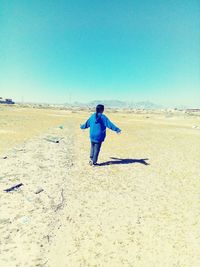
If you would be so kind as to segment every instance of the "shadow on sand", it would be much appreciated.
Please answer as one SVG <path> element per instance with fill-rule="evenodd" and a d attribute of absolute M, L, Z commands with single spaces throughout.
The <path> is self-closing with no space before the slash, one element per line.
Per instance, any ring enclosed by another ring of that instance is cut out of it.
<path fill-rule="evenodd" d="M 114 165 L 119 164 L 128 164 L 139 163 L 145 165 L 151 165 L 145 161 L 149 160 L 147 159 L 149 158 L 143 159 L 129 159 L 131 158 L 124 159 L 111 157 L 112 160 L 98 164 L 98 166 Z"/>

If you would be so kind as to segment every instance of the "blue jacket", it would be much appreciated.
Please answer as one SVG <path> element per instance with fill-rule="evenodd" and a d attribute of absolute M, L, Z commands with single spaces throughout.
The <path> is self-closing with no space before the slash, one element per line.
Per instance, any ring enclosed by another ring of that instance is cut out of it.
<path fill-rule="evenodd" d="M 91 115 L 91 116 L 86 122 L 86 123 L 81 125 L 80 127 L 81 129 L 85 129 L 90 127 L 90 138 L 92 142 L 96 142 L 97 143 L 102 142 L 105 140 L 106 134 L 106 128 L 108 128 L 114 131 L 118 132 L 122 131 L 112 123 L 104 114 L 98 113 L 97 119 L 96 117 L 96 113 L 95 113 Z"/>

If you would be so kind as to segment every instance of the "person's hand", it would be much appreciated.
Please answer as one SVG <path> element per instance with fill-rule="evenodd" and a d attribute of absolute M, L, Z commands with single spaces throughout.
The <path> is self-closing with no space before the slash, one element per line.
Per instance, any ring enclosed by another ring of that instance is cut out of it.
<path fill-rule="evenodd" d="M 86 129 L 82 128 L 82 125 L 80 124 L 80 128 L 84 134 L 85 130 Z"/>

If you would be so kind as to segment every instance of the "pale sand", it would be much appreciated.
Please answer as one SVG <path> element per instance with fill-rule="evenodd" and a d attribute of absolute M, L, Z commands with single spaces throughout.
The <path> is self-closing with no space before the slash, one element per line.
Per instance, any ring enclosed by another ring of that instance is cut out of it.
<path fill-rule="evenodd" d="M 195 125 L 200 125 L 200 119 L 196 117 L 173 116 L 168 118 L 163 114 L 157 115 L 149 114 L 147 119 L 147 115 L 119 114 L 108 114 L 124 132 L 119 136 L 112 132 L 108 132 L 107 141 L 103 144 L 99 162 L 116 161 L 109 158 L 134 159 L 128 164 L 113 164 L 91 168 L 88 164 L 89 144 L 87 131 L 83 133 L 79 128 L 79 123 L 87 119 L 88 113 L 73 114 L 62 111 L 48 111 L 52 118 L 59 118 L 59 122 L 49 120 L 49 127 L 35 131 L 25 141 L 14 148 L 12 142 L 9 142 L 10 150 L 3 149 L 0 158 L 0 266 L 7 266 L 86 267 L 90 266 L 111 267 L 125 266 L 144 267 L 193 267 L 200 266 L 200 218 L 199 214 L 200 206 L 200 174 L 199 170 L 200 148 L 200 130 L 191 128 Z M 6 193 L 2 190 L 20 182 L 24 184 L 23 188 L 11 193 Z M 52 136 L 62 138 L 59 144 L 49 142 L 43 139 L 48 136 Z M 45 190 L 37 195 L 33 192 L 40 187 Z M 63 130 L 57 128 L 61 122 L 64 126 Z M 9 129 L 1 127 L 2 132 Z M 27 133 L 31 130 L 26 125 Z M 17 138 L 18 142 L 25 140 Z M 42 110 L 37 112 L 42 115 Z"/>

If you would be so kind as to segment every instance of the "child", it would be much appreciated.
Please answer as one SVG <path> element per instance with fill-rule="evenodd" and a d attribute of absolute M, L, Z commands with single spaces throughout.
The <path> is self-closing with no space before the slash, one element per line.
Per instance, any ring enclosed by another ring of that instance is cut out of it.
<path fill-rule="evenodd" d="M 117 127 L 103 114 L 104 110 L 104 106 L 100 104 L 96 106 L 96 113 L 95 113 L 87 120 L 85 124 L 81 125 L 80 126 L 81 129 L 85 129 L 90 127 L 90 136 L 91 144 L 90 159 L 89 164 L 92 166 L 97 165 L 98 156 L 99 154 L 102 142 L 105 140 L 106 134 L 106 130 L 107 126 L 110 129 L 119 133 L 122 131 Z"/>

